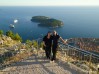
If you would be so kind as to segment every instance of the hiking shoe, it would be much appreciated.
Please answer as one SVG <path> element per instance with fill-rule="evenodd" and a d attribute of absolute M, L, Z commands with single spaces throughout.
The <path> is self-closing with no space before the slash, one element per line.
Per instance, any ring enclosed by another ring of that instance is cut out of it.
<path fill-rule="evenodd" d="M 55 60 L 51 61 L 54 63 L 55 63 Z"/>
<path fill-rule="evenodd" d="M 50 61 L 50 63 L 53 63 L 53 61 Z"/>

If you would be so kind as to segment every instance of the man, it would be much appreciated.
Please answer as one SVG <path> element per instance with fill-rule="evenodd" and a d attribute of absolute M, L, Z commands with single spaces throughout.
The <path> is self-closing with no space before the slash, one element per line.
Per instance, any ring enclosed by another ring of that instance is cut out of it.
<path fill-rule="evenodd" d="M 65 45 L 67 43 L 62 39 L 63 38 L 59 36 L 56 31 L 53 31 L 53 40 L 52 51 L 53 55 L 51 61 L 51 62 L 55 62 L 53 61 L 56 60 L 56 56 L 58 44 L 58 40 L 60 39 Z"/>
<path fill-rule="evenodd" d="M 50 30 L 45 37 L 44 35 L 43 42 L 45 51 L 47 59 L 50 59 L 51 50 L 52 42 L 52 36 Z"/>

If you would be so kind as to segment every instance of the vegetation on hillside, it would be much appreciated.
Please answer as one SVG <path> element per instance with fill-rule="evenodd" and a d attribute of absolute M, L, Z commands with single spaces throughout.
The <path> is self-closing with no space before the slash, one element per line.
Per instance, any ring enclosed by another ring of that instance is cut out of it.
<path fill-rule="evenodd" d="M 25 42 L 29 47 L 42 48 L 43 47 L 43 43 L 41 41 L 40 45 L 36 40 L 26 40 L 26 42 Z"/>
<path fill-rule="evenodd" d="M 0 30 L 0 36 L 3 35 L 3 30 Z"/>
<path fill-rule="evenodd" d="M 7 31 L 6 34 L 6 36 L 10 37 L 14 40 L 17 40 L 22 42 L 22 39 L 18 33 L 15 34 L 11 31 Z"/>
<path fill-rule="evenodd" d="M 5 66 L 10 64 L 14 62 L 21 61 L 21 60 L 26 58 L 30 56 L 34 53 L 37 53 L 37 50 L 35 49 L 39 49 L 42 45 L 43 44 L 38 44 L 38 41 L 36 40 L 27 40 L 26 43 L 23 43 L 19 42 L 23 40 L 22 39 L 17 32 L 16 34 L 11 31 L 7 31 L 5 36 L 3 33 L 3 30 L 0 30 L 0 35 L 3 35 L 1 36 L 0 37 L 0 64 L 2 64 L 2 66 L 0 66 L 0 69 Z"/>

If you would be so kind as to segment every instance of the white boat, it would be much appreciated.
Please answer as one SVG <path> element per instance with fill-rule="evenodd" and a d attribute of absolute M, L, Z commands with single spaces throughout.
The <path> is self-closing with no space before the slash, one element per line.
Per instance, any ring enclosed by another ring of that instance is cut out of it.
<path fill-rule="evenodd" d="M 15 27 L 13 24 L 10 24 L 11 29 L 12 28 L 16 28 Z"/>
<path fill-rule="evenodd" d="M 19 21 L 16 19 L 15 18 L 14 23 L 17 23 Z"/>

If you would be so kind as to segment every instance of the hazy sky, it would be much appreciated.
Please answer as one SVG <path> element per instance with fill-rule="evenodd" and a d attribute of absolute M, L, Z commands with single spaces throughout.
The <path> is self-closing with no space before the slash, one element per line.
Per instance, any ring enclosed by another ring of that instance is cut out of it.
<path fill-rule="evenodd" d="M 99 6 L 99 0 L 0 0 L 0 6 L 75 6 L 73 5 L 78 6 L 80 5 L 85 6 L 91 6 L 91 5 L 95 6 Z"/>

